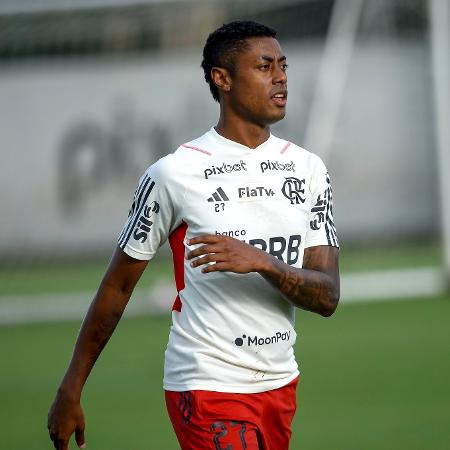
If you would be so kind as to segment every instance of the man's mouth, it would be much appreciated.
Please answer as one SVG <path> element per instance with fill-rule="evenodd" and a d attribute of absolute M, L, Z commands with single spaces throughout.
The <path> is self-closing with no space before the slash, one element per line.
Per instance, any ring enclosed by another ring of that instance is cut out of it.
<path fill-rule="evenodd" d="M 287 101 L 287 91 L 285 92 L 281 92 L 274 94 L 271 98 L 276 105 L 280 107 L 284 107 L 286 105 Z"/>

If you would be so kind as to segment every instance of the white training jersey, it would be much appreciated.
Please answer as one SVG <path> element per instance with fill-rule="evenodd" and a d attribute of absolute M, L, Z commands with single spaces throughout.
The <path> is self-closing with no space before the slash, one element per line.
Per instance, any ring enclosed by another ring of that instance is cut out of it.
<path fill-rule="evenodd" d="M 252 149 L 222 137 L 213 128 L 200 138 L 180 146 L 175 152 L 164 157 L 150 167 L 139 182 L 127 221 L 119 237 L 118 244 L 131 257 L 142 260 L 150 260 L 168 237 L 173 254 L 175 278 L 178 295 L 174 302 L 169 340 L 165 355 L 164 388 L 171 391 L 202 390 L 242 393 L 255 393 L 283 387 L 299 375 L 293 349 L 296 338 L 294 307 L 258 273 L 240 274 L 225 272 L 201 273 L 201 267 L 193 268 L 185 258 L 186 252 L 193 249 L 185 242 L 194 237 L 209 234 L 229 235 L 268 252 L 293 267 L 302 268 L 304 248 L 320 245 L 338 246 L 332 215 L 332 192 L 326 168 L 319 157 L 291 143 L 273 136 L 256 148 Z"/>

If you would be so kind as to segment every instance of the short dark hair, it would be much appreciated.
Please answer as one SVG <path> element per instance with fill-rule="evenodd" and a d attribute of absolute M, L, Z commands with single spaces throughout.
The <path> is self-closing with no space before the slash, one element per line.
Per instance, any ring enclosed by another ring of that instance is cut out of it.
<path fill-rule="evenodd" d="M 211 69 L 214 67 L 223 67 L 233 72 L 235 68 L 235 62 L 234 58 L 237 53 L 247 46 L 246 39 L 254 37 L 270 37 L 275 38 L 277 34 L 275 30 L 262 24 L 252 21 L 233 21 L 218 28 L 209 35 L 203 50 L 203 59 L 201 66 L 204 71 L 204 76 L 206 81 L 209 85 L 214 100 L 219 101 L 219 92 L 211 77 Z"/>

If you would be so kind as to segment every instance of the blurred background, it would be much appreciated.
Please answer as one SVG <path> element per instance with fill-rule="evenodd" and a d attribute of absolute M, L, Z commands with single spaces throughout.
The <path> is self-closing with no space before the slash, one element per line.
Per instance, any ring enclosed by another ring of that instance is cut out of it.
<path fill-rule="evenodd" d="M 50 448 L 46 433 L 46 413 L 69 358 L 80 321 L 100 281 L 128 212 L 136 183 L 148 165 L 215 125 L 219 109 L 211 97 L 200 67 L 202 47 L 210 31 L 233 19 L 252 19 L 274 27 L 289 63 L 289 99 L 287 116 L 272 132 L 320 155 L 331 173 L 334 190 L 335 220 L 341 241 L 342 305 L 333 317 L 325 320 L 299 311 L 297 357 L 303 372 L 292 449 L 449 449 L 450 375 L 450 203 L 450 0 L 227 0 L 217 1 L 177 0 L 0 0 L 0 357 L 2 448 L 9 450 Z M 170 253 L 165 246 L 141 279 L 124 319 L 89 380 L 84 400 L 88 418 L 88 446 L 97 449 L 177 449 L 164 407 L 161 387 L 163 354 L 170 325 L 170 310 L 174 295 Z"/>

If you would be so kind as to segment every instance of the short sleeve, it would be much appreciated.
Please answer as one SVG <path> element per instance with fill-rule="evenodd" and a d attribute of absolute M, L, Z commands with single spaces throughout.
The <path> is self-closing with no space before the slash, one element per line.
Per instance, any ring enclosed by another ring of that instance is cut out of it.
<path fill-rule="evenodd" d="M 334 246 L 339 248 L 339 243 L 333 217 L 333 203 L 332 188 L 329 174 L 323 162 L 318 157 L 318 161 L 311 183 L 311 205 L 307 227 L 305 242 L 305 248 L 322 245 Z"/>
<path fill-rule="evenodd" d="M 166 174 L 170 174 L 170 170 L 165 170 L 164 158 L 150 167 L 140 179 L 136 189 L 126 222 L 118 238 L 118 246 L 131 257 L 142 260 L 151 260 L 160 246 L 164 243 L 171 232 L 179 225 L 177 215 L 175 188 L 171 185 L 172 181 Z"/>

